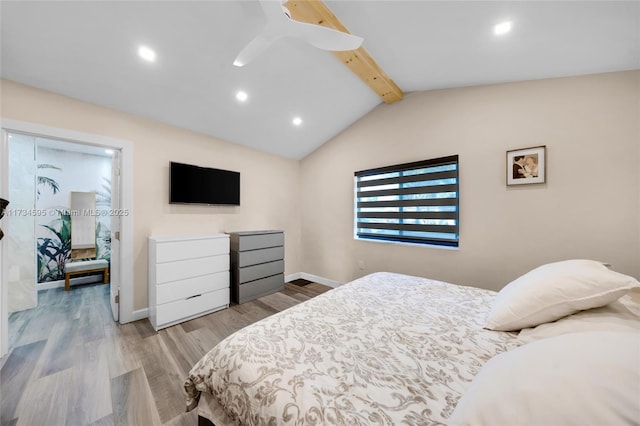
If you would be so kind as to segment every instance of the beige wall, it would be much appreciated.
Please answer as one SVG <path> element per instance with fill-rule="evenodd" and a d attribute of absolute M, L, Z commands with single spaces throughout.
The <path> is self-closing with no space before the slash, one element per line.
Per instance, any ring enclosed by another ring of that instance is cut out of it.
<path fill-rule="evenodd" d="M 301 164 L 302 271 L 344 282 L 374 271 L 394 271 L 498 290 L 515 277 L 542 263 L 571 258 L 591 258 L 610 262 L 618 271 L 640 277 L 640 126 L 640 71 L 412 93 L 400 102 L 379 107 L 303 160 Z M 353 240 L 353 172 L 359 170 L 443 156 L 458 154 L 460 165 L 460 246 L 457 250 Z M 547 184 L 506 188 L 505 183 L 506 150 L 547 145 Z M 364 261 L 364 269 L 359 269 L 358 261 Z"/>
<path fill-rule="evenodd" d="M 147 237 L 152 234 L 161 235 L 190 234 L 259 229 L 283 229 L 285 233 L 285 274 L 300 272 L 299 246 L 300 236 L 298 197 L 299 162 L 282 158 L 124 113 L 82 102 L 8 81 L 2 80 L 1 117 L 131 141 L 134 149 L 134 281 L 134 310 L 147 308 Z M 168 204 L 168 186 L 169 160 L 238 171 L 241 175 L 241 207 L 180 206 Z"/>
<path fill-rule="evenodd" d="M 611 262 L 618 271 L 640 277 L 640 71 L 466 88 L 408 94 L 401 103 L 382 105 L 302 161 L 288 160 L 127 114 L 2 80 L 2 117 L 132 141 L 134 148 L 134 233 L 135 271 L 134 310 L 147 308 L 147 235 L 178 234 L 273 228 L 286 230 L 286 274 L 305 272 L 342 282 L 376 271 L 396 271 L 458 283 L 498 289 L 517 276 L 542 263 L 569 258 L 592 258 Z M 460 154 L 461 240 L 458 250 L 360 241 L 353 240 L 353 171 L 453 154 Z M 168 205 L 168 164 L 170 160 L 241 171 L 242 175 L 242 207 L 205 207 Z M 506 188 L 505 184 L 505 150 L 546 144 L 548 151 L 548 184 Z M 365 269 L 357 267 L 361 259 Z"/>

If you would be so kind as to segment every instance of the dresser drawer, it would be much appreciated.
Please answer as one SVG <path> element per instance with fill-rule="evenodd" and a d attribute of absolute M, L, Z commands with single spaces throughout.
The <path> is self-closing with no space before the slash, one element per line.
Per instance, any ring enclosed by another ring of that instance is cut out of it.
<path fill-rule="evenodd" d="M 284 273 L 284 261 L 277 261 L 251 266 L 238 269 L 238 276 L 239 284 L 242 284 L 262 278 Z"/>
<path fill-rule="evenodd" d="M 213 274 L 200 276 L 179 281 L 175 281 L 158 285 L 156 289 L 156 304 L 162 304 L 186 298 L 192 296 L 226 288 L 228 288 L 230 279 L 228 270 Z"/>
<path fill-rule="evenodd" d="M 244 234 L 241 235 L 237 234 L 232 234 L 231 238 L 231 250 L 243 251 L 267 248 L 271 247 L 284 246 L 284 234 L 280 231 L 275 233 L 268 233 Z"/>
<path fill-rule="evenodd" d="M 156 329 L 175 322 L 181 322 L 199 315 L 208 311 L 214 311 L 226 307 L 229 303 L 229 288 L 223 289 L 203 294 L 199 296 L 163 304 L 157 306 L 156 315 Z"/>
<path fill-rule="evenodd" d="M 280 274 L 239 285 L 236 290 L 233 298 L 235 302 L 240 304 L 253 299 L 279 291 L 284 290 L 284 274 Z"/>
<path fill-rule="evenodd" d="M 156 284 L 161 284 L 215 273 L 229 270 L 229 254 L 221 255 L 164 263 L 160 263 L 156 264 Z"/>
<path fill-rule="evenodd" d="M 239 252 L 232 252 L 232 263 L 239 267 L 244 267 L 264 263 L 280 260 L 284 259 L 284 247 L 283 246 Z"/>
<path fill-rule="evenodd" d="M 216 238 L 212 239 L 207 239 L 163 242 L 156 243 L 156 262 L 160 263 L 212 256 L 223 254 L 227 254 L 229 249 L 229 242 L 228 238 Z"/>

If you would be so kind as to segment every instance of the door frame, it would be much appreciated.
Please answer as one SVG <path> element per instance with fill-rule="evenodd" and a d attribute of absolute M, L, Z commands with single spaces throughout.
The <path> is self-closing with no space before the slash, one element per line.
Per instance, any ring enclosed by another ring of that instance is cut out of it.
<path fill-rule="evenodd" d="M 130 213 L 121 217 L 121 233 L 120 268 L 121 272 L 119 322 L 123 324 L 139 319 L 134 314 L 133 308 L 134 290 L 133 286 L 134 280 L 134 240 L 133 179 L 133 146 L 132 142 L 104 136 L 9 119 L 0 118 L 2 137 L 0 149 L 0 197 L 7 198 L 8 192 L 8 170 L 9 166 L 8 151 L 8 132 L 12 131 L 29 134 L 40 137 L 59 139 L 82 144 L 120 150 L 121 156 L 121 174 L 120 183 L 121 209 Z M 6 355 L 8 350 L 8 314 L 6 276 L 6 268 L 1 266 L 6 263 L 5 255 L 2 250 L 3 241 L 0 241 L 0 290 L 2 302 L 0 306 L 0 356 Z"/>

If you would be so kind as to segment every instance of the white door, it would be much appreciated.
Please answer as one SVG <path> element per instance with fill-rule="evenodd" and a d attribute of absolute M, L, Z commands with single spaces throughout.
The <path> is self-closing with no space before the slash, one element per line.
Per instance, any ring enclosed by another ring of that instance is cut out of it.
<path fill-rule="evenodd" d="M 121 264 L 120 259 L 120 231 L 121 227 L 120 196 L 120 150 L 114 150 L 112 161 L 111 184 L 111 256 L 110 293 L 110 302 L 114 321 L 118 321 L 119 317 L 119 293 L 121 278 L 120 268 Z"/>
<path fill-rule="evenodd" d="M 37 307 L 38 299 L 36 284 L 38 280 L 38 270 L 36 240 L 36 218 L 40 218 L 35 215 L 25 214 L 8 214 L 3 218 L 4 238 L 5 262 L 2 267 L 7 270 L 4 276 L 8 291 L 7 296 L 8 312 L 20 311 Z M 37 174 L 36 145 L 36 136 L 11 132 L 7 134 L 8 146 L 8 194 L 6 198 L 10 201 L 9 210 L 25 212 L 34 211 L 36 207 Z"/>

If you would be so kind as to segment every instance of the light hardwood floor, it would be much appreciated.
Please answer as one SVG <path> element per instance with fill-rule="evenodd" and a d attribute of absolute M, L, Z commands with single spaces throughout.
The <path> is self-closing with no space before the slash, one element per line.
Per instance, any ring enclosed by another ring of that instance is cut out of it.
<path fill-rule="evenodd" d="M 12 314 L 10 318 L 10 352 L 0 371 L 1 425 L 198 425 L 196 412 L 185 413 L 185 398 L 183 383 L 191 366 L 218 342 L 240 328 L 329 290 L 326 286 L 314 283 L 299 285 L 287 283 L 283 291 L 155 332 L 147 319 L 123 325 L 116 324 L 111 317 L 108 295 L 108 285 L 88 285 L 73 287 L 69 293 L 60 288 L 39 292 L 39 308 Z"/>

